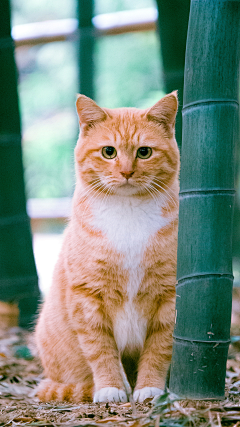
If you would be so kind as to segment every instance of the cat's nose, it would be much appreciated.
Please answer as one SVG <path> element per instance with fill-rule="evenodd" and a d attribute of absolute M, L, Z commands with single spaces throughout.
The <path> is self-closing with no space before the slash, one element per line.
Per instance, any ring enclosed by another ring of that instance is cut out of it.
<path fill-rule="evenodd" d="M 123 171 L 125 172 L 120 172 L 122 176 L 126 178 L 127 179 L 128 179 L 135 173 L 132 171 Z"/>

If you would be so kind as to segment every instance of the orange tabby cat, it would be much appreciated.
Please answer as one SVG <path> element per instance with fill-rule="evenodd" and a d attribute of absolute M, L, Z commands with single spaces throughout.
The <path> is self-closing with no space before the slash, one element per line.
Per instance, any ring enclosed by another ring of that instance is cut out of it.
<path fill-rule="evenodd" d="M 133 391 L 133 399 L 139 402 L 162 393 L 171 356 L 175 301 L 176 259 L 177 242 L 179 153 L 174 135 L 174 127 L 177 108 L 177 93 L 173 92 L 162 99 L 149 109 L 139 110 L 134 108 L 102 109 L 92 100 L 82 95 L 78 96 L 77 105 L 81 130 L 75 153 L 77 182 L 73 200 L 72 217 L 66 230 L 63 246 L 55 269 L 52 286 L 41 311 L 36 330 L 37 345 L 47 378 L 40 383 L 38 394 L 39 400 L 67 400 L 77 402 L 91 400 L 95 402 L 118 401 L 127 401 L 122 364 Z"/>

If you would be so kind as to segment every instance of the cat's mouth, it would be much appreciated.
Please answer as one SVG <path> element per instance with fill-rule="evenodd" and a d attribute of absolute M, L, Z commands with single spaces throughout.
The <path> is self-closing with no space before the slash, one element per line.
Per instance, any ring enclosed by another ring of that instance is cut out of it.
<path fill-rule="evenodd" d="M 133 187 L 135 186 L 131 183 L 127 181 L 127 182 L 122 183 L 121 186 L 122 187 Z"/>
<path fill-rule="evenodd" d="M 127 180 L 127 181 L 121 184 L 120 184 L 119 188 L 121 188 L 127 190 L 131 190 L 131 189 L 136 191 L 137 189 L 137 185 L 134 183 L 128 181 L 130 180 Z"/>
<path fill-rule="evenodd" d="M 139 187 L 134 183 L 132 183 L 128 181 L 123 183 L 115 187 L 115 192 L 116 194 L 130 196 L 138 193 L 139 191 Z"/>

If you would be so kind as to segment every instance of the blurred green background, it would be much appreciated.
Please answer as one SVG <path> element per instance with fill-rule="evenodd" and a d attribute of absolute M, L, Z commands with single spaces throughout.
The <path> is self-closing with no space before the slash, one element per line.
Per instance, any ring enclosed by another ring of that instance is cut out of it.
<path fill-rule="evenodd" d="M 20 47 L 16 49 L 16 58 L 19 76 L 19 89 L 23 139 L 23 150 L 27 198 L 56 198 L 72 196 L 74 187 L 74 173 L 73 150 L 76 142 L 78 131 L 78 123 L 75 108 L 75 98 L 78 91 L 78 77 L 77 48 L 75 42 L 57 42 L 31 47 Z M 143 108 L 150 106 L 164 95 L 161 74 L 160 51 L 159 40 L 156 33 L 152 31 L 97 38 L 95 46 L 95 88 L 96 100 L 101 106 L 111 108 L 126 106 L 133 106 Z M 22 0 L 12 0 L 12 26 L 49 20 L 75 18 L 77 4 L 76 0 Z M 108 13 L 123 10 L 156 7 L 155 0 L 95 0 L 95 14 Z"/>

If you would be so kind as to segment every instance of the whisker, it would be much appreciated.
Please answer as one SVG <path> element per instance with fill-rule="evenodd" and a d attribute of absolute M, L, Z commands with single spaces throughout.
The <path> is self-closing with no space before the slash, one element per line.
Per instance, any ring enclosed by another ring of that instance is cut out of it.
<path fill-rule="evenodd" d="M 175 190 L 174 192 L 166 183 L 162 182 L 159 178 L 155 177 L 153 177 L 154 179 L 154 181 L 158 181 L 158 182 L 166 187 L 167 187 L 168 190 L 175 196 L 176 196 Z"/>
<path fill-rule="evenodd" d="M 157 198 L 158 201 L 161 201 L 161 197 L 162 193 L 157 188 L 152 185 L 153 184 L 148 182 L 147 181 L 146 186 L 143 187 L 147 190 L 149 187 L 151 190 L 152 195 L 154 194 Z M 173 213 L 172 215 L 168 206 L 166 206 L 167 211 L 170 218 L 172 218 L 174 217 Z M 169 202 L 169 197 L 172 197 L 167 193 L 168 194 L 164 195 L 164 199 L 167 195 L 167 199 Z M 158 185 L 159 189 L 160 188 L 162 187 Z"/>
<path fill-rule="evenodd" d="M 83 202 L 88 198 L 89 198 L 89 196 L 95 192 L 99 192 L 98 191 L 101 187 L 101 185 L 100 184 L 97 184 L 86 191 L 85 193 L 83 193 L 82 203 Z"/>
<path fill-rule="evenodd" d="M 169 220 L 173 220 L 177 218 L 176 217 L 172 211 L 171 213 L 171 211 L 168 206 L 168 205 L 164 207 L 167 209 L 168 217 L 171 219 Z M 153 187 L 152 191 L 156 190 L 155 191 L 157 190 Z M 175 229 L 175 223 L 174 225 L 174 231 Z"/>
<path fill-rule="evenodd" d="M 158 200 L 154 194 L 151 190 L 151 189 L 146 186 L 143 184 L 142 183 L 143 188 L 147 191 L 157 204 L 158 202 Z"/>
<path fill-rule="evenodd" d="M 103 198 L 101 202 L 99 207 L 99 211 L 100 211 L 103 205 L 106 198 L 107 198 L 108 194 L 111 189 L 112 188 L 108 188 L 108 189 Z"/>
<path fill-rule="evenodd" d="M 169 198 L 169 200 L 171 200 L 175 207 L 179 206 L 177 205 L 177 201 L 175 200 L 174 199 L 165 188 L 160 185 L 153 180 L 153 183 L 162 190 L 164 191 Z"/>
<path fill-rule="evenodd" d="M 97 198 L 98 194 L 99 196 L 103 190 L 100 188 L 103 187 L 103 186 L 100 180 L 99 181 L 99 182 L 90 187 L 86 192 L 82 200 L 83 203 L 87 198 L 90 202 L 91 201 Z M 82 226 L 82 222 L 85 217 L 85 213 L 88 206 L 87 204 L 81 214 L 81 228 Z"/>

